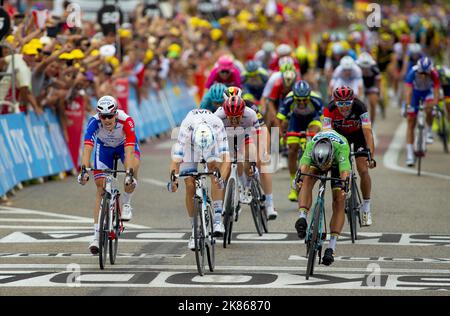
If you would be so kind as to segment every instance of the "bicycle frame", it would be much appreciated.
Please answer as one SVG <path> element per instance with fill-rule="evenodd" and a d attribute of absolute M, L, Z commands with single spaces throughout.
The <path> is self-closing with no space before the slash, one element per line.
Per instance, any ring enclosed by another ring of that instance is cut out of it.
<path fill-rule="evenodd" d="M 237 135 L 234 135 L 234 154 L 233 159 L 231 163 L 231 169 L 230 174 L 227 181 L 234 180 L 234 183 L 237 184 L 239 183 L 238 170 L 237 148 Z M 235 188 L 234 195 L 232 198 L 233 200 L 233 206 L 237 206 L 239 202 L 239 193 L 238 188 Z M 224 205 L 227 205 L 228 199 L 227 200 L 228 192 L 228 185 L 225 191 Z M 233 218 L 235 214 L 233 212 Z"/>

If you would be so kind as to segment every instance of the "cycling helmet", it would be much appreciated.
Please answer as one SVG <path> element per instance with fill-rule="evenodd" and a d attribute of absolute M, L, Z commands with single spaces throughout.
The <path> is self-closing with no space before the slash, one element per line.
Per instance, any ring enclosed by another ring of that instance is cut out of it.
<path fill-rule="evenodd" d="M 229 98 L 235 96 L 239 96 L 240 98 L 242 94 L 242 90 L 238 87 L 232 86 L 226 88 L 223 93 L 223 97 L 225 100 Z"/>
<path fill-rule="evenodd" d="M 309 97 L 311 93 L 311 89 L 309 84 L 306 81 L 302 80 L 297 82 L 296 82 L 292 90 L 295 97 L 303 97 L 301 98 Z"/>
<path fill-rule="evenodd" d="M 341 58 L 340 62 L 340 66 L 345 70 L 349 70 L 353 69 L 355 63 L 352 57 L 348 56 L 345 56 Z"/>
<path fill-rule="evenodd" d="M 278 62 L 278 66 L 281 68 L 282 66 L 287 65 L 289 64 L 294 65 L 294 59 L 292 57 L 288 56 L 284 56 L 284 57 L 279 58 Z"/>
<path fill-rule="evenodd" d="M 331 166 L 333 162 L 334 154 L 334 150 L 332 141 L 328 138 L 322 138 L 316 142 L 313 146 L 311 154 L 311 159 L 312 165 L 318 168 L 322 171 L 328 171 Z"/>
<path fill-rule="evenodd" d="M 223 94 L 227 88 L 223 83 L 216 83 L 211 86 L 211 88 L 209 94 L 212 102 L 217 103 L 222 103 L 224 100 Z"/>
<path fill-rule="evenodd" d="M 282 77 L 283 85 L 286 87 L 291 87 L 295 81 L 297 76 L 296 72 L 291 70 L 283 72 L 282 73 Z"/>
<path fill-rule="evenodd" d="M 114 97 L 107 95 L 100 98 L 97 103 L 97 112 L 100 114 L 116 114 L 118 109 L 118 103 Z"/>
<path fill-rule="evenodd" d="M 259 67 L 259 65 L 257 61 L 251 60 L 245 64 L 246 71 L 249 73 L 254 73 L 258 71 Z"/>
<path fill-rule="evenodd" d="M 226 70 L 231 70 L 233 66 L 233 59 L 228 56 L 221 56 L 218 60 L 217 64 L 218 64 L 219 71 Z"/>
<path fill-rule="evenodd" d="M 421 45 L 417 43 L 412 43 L 408 45 L 408 52 L 409 56 L 413 55 L 420 54 L 422 50 Z"/>
<path fill-rule="evenodd" d="M 286 44 L 281 44 L 276 48 L 276 52 L 278 56 L 286 56 L 291 54 L 292 50 L 290 46 Z"/>
<path fill-rule="evenodd" d="M 266 52 L 267 53 L 271 53 L 275 51 L 275 44 L 271 42 L 267 41 L 265 42 L 264 42 L 262 46 L 262 50 Z"/>
<path fill-rule="evenodd" d="M 192 142 L 194 146 L 194 149 L 202 152 L 207 151 L 213 147 L 214 143 L 214 135 L 210 127 L 205 123 L 200 123 L 195 129 L 192 135 Z"/>
<path fill-rule="evenodd" d="M 335 55 L 340 55 L 344 53 L 344 48 L 342 44 L 340 43 L 334 43 L 332 47 L 332 53 Z"/>
<path fill-rule="evenodd" d="M 330 41 L 330 34 L 327 32 L 325 32 L 321 34 L 321 40 L 324 41 Z"/>
<path fill-rule="evenodd" d="M 341 86 L 337 88 L 336 88 L 333 93 L 333 97 L 334 101 L 353 101 L 355 97 L 354 94 L 353 90 L 351 87 L 347 86 Z"/>
<path fill-rule="evenodd" d="M 307 50 L 305 46 L 299 46 L 295 51 L 295 56 L 299 61 L 303 61 L 307 60 L 308 56 Z"/>
<path fill-rule="evenodd" d="M 430 58 L 426 57 L 421 57 L 423 58 L 420 58 L 416 65 L 417 65 L 417 71 L 420 72 L 430 73 L 433 67 L 433 64 Z"/>
<path fill-rule="evenodd" d="M 236 117 L 237 116 L 242 116 L 244 113 L 246 105 L 244 100 L 239 96 L 233 96 L 225 100 L 223 107 L 226 116 Z"/>
<path fill-rule="evenodd" d="M 362 52 L 364 53 L 361 53 L 356 62 L 362 68 L 369 68 L 374 65 L 376 64 L 376 63 L 370 54 L 366 52 Z"/>
<path fill-rule="evenodd" d="M 400 42 L 403 44 L 409 44 L 411 40 L 410 36 L 407 34 L 402 34 L 400 37 Z"/>

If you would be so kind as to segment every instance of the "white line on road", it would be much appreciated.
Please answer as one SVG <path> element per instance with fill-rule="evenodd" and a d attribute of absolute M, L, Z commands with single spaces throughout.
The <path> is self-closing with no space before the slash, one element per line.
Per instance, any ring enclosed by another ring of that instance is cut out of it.
<path fill-rule="evenodd" d="M 39 215 L 49 217 L 59 218 L 63 219 L 67 223 L 84 223 L 88 224 L 92 226 L 93 220 L 92 218 L 62 214 L 50 212 L 28 209 L 19 208 L 3 206 L 0 206 L 1 214 L 20 214 Z M 56 227 L 48 226 L 21 226 L 17 225 L 13 226 L 6 225 L 2 225 L 0 228 L 3 229 L 28 229 L 32 228 L 37 229 L 79 229 L 75 228 L 66 226 L 54 226 Z M 147 229 L 151 227 L 128 223 L 127 222 L 126 226 L 132 228 L 143 229 Z M 18 219 L 17 222 L 23 222 L 23 219 Z M 81 227 L 82 230 L 86 227 Z M 11 219 L 7 221 L 13 221 Z M 43 222 L 45 220 L 39 220 Z"/>
<path fill-rule="evenodd" d="M 144 179 L 140 179 L 139 181 L 161 187 L 166 188 L 167 183 L 165 182 L 160 181 L 155 179 L 149 178 L 142 178 Z"/>
<path fill-rule="evenodd" d="M 166 270 L 187 272 L 189 270 L 197 271 L 197 265 L 161 265 L 116 265 L 108 267 L 109 272 L 119 272 L 119 270 L 127 270 L 127 272 L 143 270 L 146 271 L 155 270 L 157 271 Z M 215 272 L 220 273 L 222 269 L 223 271 L 254 272 L 263 271 L 272 272 L 283 271 L 304 272 L 305 266 L 238 266 L 215 266 Z M 9 270 L 17 269 L 40 270 L 66 270 L 68 266 L 67 264 L 0 264 L 0 269 Z M 407 269 L 385 268 L 381 268 L 381 273 L 409 273 L 414 274 L 418 273 L 435 274 L 450 274 L 450 270 L 446 269 Z M 315 266 L 314 271 L 317 272 L 347 272 L 372 273 L 372 271 L 365 268 L 337 267 L 327 267 Z M 99 271 L 99 264 L 79 264 L 81 270 L 87 270 L 92 269 L 95 271 Z M 93 259 L 99 259 L 96 256 L 92 256 Z M 0 271 L 6 273 L 10 271 Z"/>
<path fill-rule="evenodd" d="M 383 163 L 386 168 L 397 171 L 410 174 L 417 174 L 417 170 L 409 168 L 399 166 L 398 163 L 400 152 L 405 143 L 406 128 L 407 126 L 406 122 L 403 121 L 397 129 L 388 149 L 384 155 L 383 159 Z M 429 176 L 446 180 L 450 180 L 450 176 L 425 171 L 421 171 L 421 174 Z"/>

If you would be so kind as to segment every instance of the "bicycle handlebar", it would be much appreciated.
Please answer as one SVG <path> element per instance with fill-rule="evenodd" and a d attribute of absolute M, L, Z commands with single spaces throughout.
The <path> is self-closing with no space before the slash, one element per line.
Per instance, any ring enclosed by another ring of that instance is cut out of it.
<path fill-rule="evenodd" d="M 118 170 L 106 169 L 102 169 L 88 168 L 84 166 L 82 166 L 82 170 L 81 168 L 82 173 L 93 172 L 100 172 L 108 174 L 121 173 L 127 174 L 131 176 L 135 175 L 134 174 L 132 167 L 129 171 L 129 172 L 126 170 Z"/>

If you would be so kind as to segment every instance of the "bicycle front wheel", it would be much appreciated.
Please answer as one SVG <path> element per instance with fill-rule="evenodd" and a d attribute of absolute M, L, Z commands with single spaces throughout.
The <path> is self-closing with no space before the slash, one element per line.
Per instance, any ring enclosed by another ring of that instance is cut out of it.
<path fill-rule="evenodd" d="M 234 179 L 229 179 L 227 184 L 226 195 L 226 202 L 224 216 L 224 221 L 225 231 L 223 239 L 223 247 L 226 248 L 226 245 L 231 243 L 232 230 L 233 226 L 234 217 L 235 209 L 234 201 L 235 191 L 235 183 Z"/>
<path fill-rule="evenodd" d="M 315 260 L 319 246 L 320 235 L 319 228 L 321 210 L 321 206 L 316 202 L 313 213 L 313 219 L 311 223 L 308 231 L 309 235 L 306 237 L 308 238 L 307 245 L 307 252 L 308 258 L 306 274 L 306 279 L 308 280 L 310 275 L 313 275 L 314 269 Z"/>
<path fill-rule="evenodd" d="M 258 191 L 257 187 L 258 183 L 255 179 L 252 179 L 251 184 L 251 188 L 252 200 L 250 204 L 251 211 L 254 222 L 256 229 L 257 232 L 259 236 L 262 236 L 263 232 L 261 209 L 260 201 L 258 195 Z"/>
<path fill-rule="evenodd" d="M 210 205 L 208 204 L 207 208 L 207 212 L 205 215 L 206 223 L 206 227 L 207 239 L 206 237 L 207 242 L 205 242 L 206 251 L 208 262 L 208 264 L 210 272 L 213 272 L 215 267 L 215 238 L 213 235 L 213 224 L 212 224 L 214 219 L 212 210 Z"/>
<path fill-rule="evenodd" d="M 110 199 L 106 197 L 104 193 L 101 205 L 102 205 L 101 210 L 101 214 L 99 226 L 99 259 L 100 269 L 104 269 L 108 252 L 109 236 L 109 209 Z"/>
<path fill-rule="evenodd" d="M 111 264 L 115 264 L 117 253 L 119 238 L 120 223 L 119 208 L 119 201 L 116 197 L 115 203 L 115 207 L 113 213 L 113 218 L 112 222 L 113 224 L 113 235 L 109 240 L 109 256 L 110 262 Z"/>
<path fill-rule="evenodd" d="M 194 199 L 194 209 L 195 213 L 194 220 L 194 228 L 195 250 L 195 254 L 198 273 L 203 277 L 205 270 L 205 235 L 203 229 L 203 225 L 201 205 L 200 201 L 198 199 Z"/>

